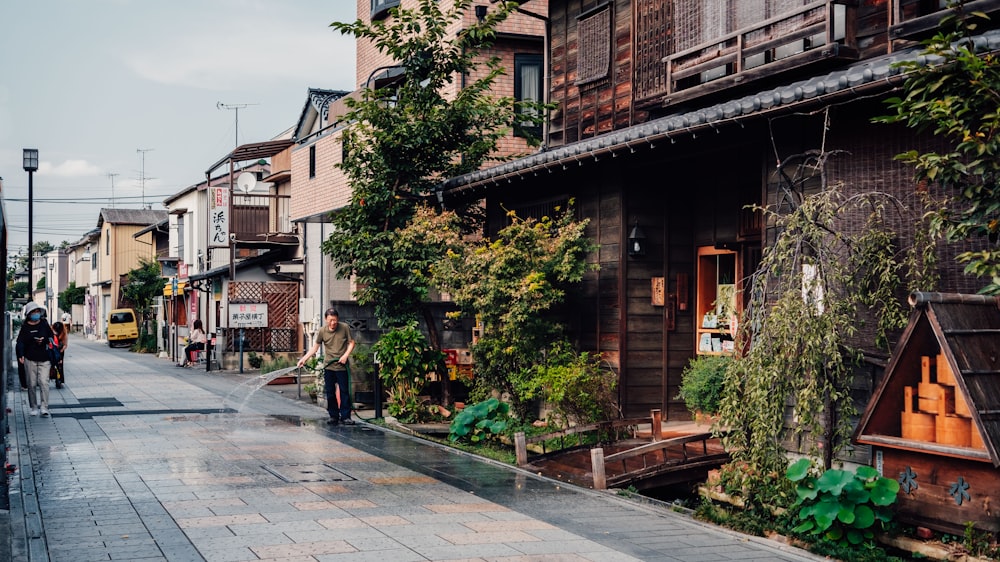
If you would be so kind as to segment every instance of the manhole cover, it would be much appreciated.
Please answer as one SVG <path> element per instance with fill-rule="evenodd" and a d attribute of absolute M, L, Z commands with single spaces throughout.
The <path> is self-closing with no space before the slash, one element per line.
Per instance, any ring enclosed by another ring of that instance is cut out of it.
<path fill-rule="evenodd" d="M 282 465 L 261 465 L 264 469 L 286 482 L 292 483 L 303 482 L 354 481 L 354 478 L 326 464 L 284 464 Z"/>

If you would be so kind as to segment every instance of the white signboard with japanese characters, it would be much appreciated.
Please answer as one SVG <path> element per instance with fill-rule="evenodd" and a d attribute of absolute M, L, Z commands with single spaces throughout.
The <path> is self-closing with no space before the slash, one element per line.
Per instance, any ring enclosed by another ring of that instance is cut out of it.
<path fill-rule="evenodd" d="M 243 303 L 241 304 L 229 304 L 229 328 L 264 328 L 268 326 L 268 314 L 267 303 Z"/>
<path fill-rule="evenodd" d="M 228 187 L 211 187 L 210 192 L 209 235 L 209 247 L 229 247 L 230 243 L 230 227 L 229 223 L 230 211 L 230 195 Z"/>

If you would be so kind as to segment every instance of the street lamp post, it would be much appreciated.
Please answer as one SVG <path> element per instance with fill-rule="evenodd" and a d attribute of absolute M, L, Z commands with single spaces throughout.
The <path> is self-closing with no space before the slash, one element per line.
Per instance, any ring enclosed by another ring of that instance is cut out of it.
<path fill-rule="evenodd" d="M 33 180 L 33 174 L 38 168 L 38 150 L 30 148 L 23 148 L 23 168 L 28 174 L 28 266 L 29 288 L 29 298 L 33 300 L 34 285 L 33 284 Z"/>
<path fill-rule="evenodd" d="M 54 305 L 55 285 L 53 276 L 54 274 L 55 261 L 53 259 L 48 265 L 49 273 L 47 277 L 47 287 L 46 296 L 48 300 L 47 304 L 48 308 L 48 317 L 50 323 L 55 321 L 56 313 Z"/>

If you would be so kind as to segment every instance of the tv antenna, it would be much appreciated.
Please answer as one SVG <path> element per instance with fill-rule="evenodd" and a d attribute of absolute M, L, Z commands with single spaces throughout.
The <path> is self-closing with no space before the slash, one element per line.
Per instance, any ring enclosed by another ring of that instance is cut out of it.
<path fill-rule="evenodd" d="M 141 205 L 144 209 L 146 207 L 145 200 L 145 180 L 154 178 L 147 178 L 144 171 L 145 153 L 155 149 L 150 148 L 145 149 L 137 149 L 137 153 L 141 154 L 141 164 L 140 175 L 139 179 L 142 192 L 142 201 Z"/>
<path fill-rule="evenodd" d="M 111 207 L 115 209 L 114 179 L 114 178 L 121 174 L 111 172 L 107 172 L 107 177 L 110 178 L 111 184 Z"/>
<path fill-rule="evenodd" d="M 230 104 L 226 104 L 220 101 L 216 105 L 217 109 L 222 110 L 222 109 L 233 110 L 235 115 L 235 147 L 239 146 L 238 135 L 238 117 L 240 109 L 253 105 L 259 105 L 259 103 L 248 103 Z"/>

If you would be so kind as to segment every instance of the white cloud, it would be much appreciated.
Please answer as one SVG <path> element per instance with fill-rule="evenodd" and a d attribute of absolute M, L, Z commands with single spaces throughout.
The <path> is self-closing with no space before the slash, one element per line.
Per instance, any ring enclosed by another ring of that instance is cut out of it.
<path fill-rule="evenodd" d="M 123 56 L 126 65 L 143 78 L 157 83 L 212 90 L 246 89 L 267 82 L 290 80 L 307 84 L 326 81 L 334 77 L 353 76 L 354 54 L 353 40 L 340 35 L 321 23 L 307 30 L 292 25 L 230 22 L 222 34 L 216 29 L 200 30 L 188 35 L 171 35 L 159 44 L 133 50 Z"/>
<path fill-rule="evenodd" d="M 38 174 L 65 177 L 96 176 L 103 174 L 101 168 L 84 160 L 67 160 L 57 165 L 42 160 L 39 164 Z"/>

